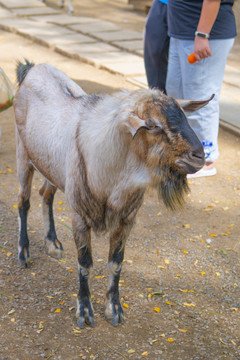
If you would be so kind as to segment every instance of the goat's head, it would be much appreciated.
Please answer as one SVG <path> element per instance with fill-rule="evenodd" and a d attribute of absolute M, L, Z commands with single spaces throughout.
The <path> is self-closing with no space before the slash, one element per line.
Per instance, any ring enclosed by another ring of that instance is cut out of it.
<path fill-rule="evenodd" d="M 132 135 L 132 149 L 140 160 L 144 161 L 148 168 L 151 176 L 151 185 L 157 188 L 166 205 L 172 208 L 183 204 L 183 195 L 189 190 L 186 179 L 186 175 L 194 173 L 203 167 L 204 163 L 204 151 L 201 143 L 194 132 L 189 125 L 186 117 L 184 111 L 189 113 L 198 109 L 207 104 L 211 99 L 204 101 L 185 101 L 180 104 L 172 98 L 165 95 L 158 90 L 141 90 L 132 95 L 134 99 L 132 103 L 132 109 L 127 121 L 129 129 Z"/>

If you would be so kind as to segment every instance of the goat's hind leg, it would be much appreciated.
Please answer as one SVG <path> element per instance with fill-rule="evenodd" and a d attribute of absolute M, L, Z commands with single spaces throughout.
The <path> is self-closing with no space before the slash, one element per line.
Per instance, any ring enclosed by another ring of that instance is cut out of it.
<path fill-rule="evenodd" d="M 19 227 L 18 250 L 18 257 L 21 264 L 25 267 L 29 267 L 30 265 L 29 261 L 30 257 L 29 248 L 29 240 L 27 230 L 27 220 L 28 212 L 30 207 L 30 203 L 31 187 L 34 170 L 33 166 L 29 163 L 29 159 L 25 149 L 19 137 L 17 135 L 17 170 L 20 186 L 18 196 Z"/>
<path fill-rule="evenodd" d="M 43 185 L 39 192 L 42 198 L 42 210 L 44 222 L 45 239 L 44 239 L 48 254 L 53 257 L 58 259 L 62 257 L 63 248 L 61 243 L 58 239 L 56 233 L 54 221 L 53 210 L 53 206 L 54 196 L 56 192 L 57 188 L 46 180 Z"/>

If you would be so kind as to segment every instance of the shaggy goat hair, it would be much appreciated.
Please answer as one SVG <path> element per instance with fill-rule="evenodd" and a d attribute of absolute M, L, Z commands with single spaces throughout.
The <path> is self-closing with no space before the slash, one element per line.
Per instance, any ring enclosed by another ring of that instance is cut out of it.
<path fill-rule="evenodd" d="M 182 204 L 184 195 L 188 190 L 186 175 L 198 171 L 204 164 L 204 154 L 202 145 L 188 123 L 184 111 L 193 111 L 207 104 L 209 100 L 196 102 L 188 101 L 180 103 L 157 90 L 122 91 L 112 95 L 87 95 L 78 85 L 59 70 L 48 64 L 34 65 L 28 61 L 17 65 L 17 77 L 19 85 L 14 102 L 16 120 L 17 166 L 20 185 L 18 205 L 20 222 L 19 245 L 19 260 L 25 266 L 29 266 L 29 241 L 27 231 L 27 217 L 30 205 L 31 182 L 35 168 L 46 178 L 40 191 L 44 223 L 46 249 L 49 254 L 58 258 L 62 257 L 63 247 L 56 234 L 53 216 L 53 200 L 57 188 L 64 192 L 72 212 L 72 228 L 78 256 L 80 286 L 78 295 L 77 318 L 79 326 L 83 327 L 85 322 L 95 325 L 88 282 L 89 272 L 92 265 L 91 242 L 91 229 L 97 233 L 109 231 L 110 235 L 109 263 L 110 281 L 107 293 L 106 318 L 116 325 L 123 320 L 123 312 L 119 298 L 119 290 L 118 286 L 126 241 L 133 225 L 137 213 L 143 201 L 144 194 L 147 187 L 154 187 L 167 206 L 174 208 Z"/>

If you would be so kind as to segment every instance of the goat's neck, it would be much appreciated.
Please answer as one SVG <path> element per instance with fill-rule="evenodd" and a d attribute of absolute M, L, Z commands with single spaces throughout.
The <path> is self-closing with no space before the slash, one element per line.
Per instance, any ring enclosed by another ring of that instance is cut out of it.
<path fill-rule="evenodd" d="M 111 196 L 118 198 L 120 193 L 131 191 L 134 191 L 138 188 L 144 187 L 149 180 L 149 175 L 146 169 L 145 165 L 141 164 L 135 155 L 131 152 L 131 135 L 119 130 L 119 127 L 114 127 L 103 133 L 97 135 L 93 138 L 88 140 L 88 144 L 87 151 L 84 152 L 84 156 L 86 163 L 88 181 L 91 189 L 102 198 L 108 198 Z"/>

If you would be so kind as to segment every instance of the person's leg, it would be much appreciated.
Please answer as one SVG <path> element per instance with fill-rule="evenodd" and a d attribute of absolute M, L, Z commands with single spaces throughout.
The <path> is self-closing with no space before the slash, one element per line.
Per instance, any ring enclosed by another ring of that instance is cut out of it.
<path fill-rule="evenodd" d="M 179 51 L 178 47 L 179 43 L 180 40 L 173 38 L 170 39 L 169 54 L 169 59 L 167 75 L 166 84 L 166 88 L 168 96 L 170 96 L 176 99 L 183 99 L 182 78 Z"/>
<path fill-rule="evenodd" d="M 146 22 L 144 38 L 144 59 L 147 78 L 149 87 L 152 88 L 158 88 L 166 93 L 166 80 L 168 61 L 168 56 L 169 42 L 167 22 L 167 5 L 163 3 L 158 0 L 155 0 L 152 5 Z"/>
<path fill-rule="evenodd" d="M 213 93 L 215 96 L 209 104 L 196 112 L 188 116 L 189 123 L 203 144 L 206 157 L 206 163 L 210 165 L 217 159 L 219 155 L 217 139 L 218 138 L 219 120 L 219 97 L 224 74 L 225 66 L 228 54 L 234 42 L 234 39 L 229 39 L 225 40 L 210 40 L 210 45 L 212 56 L 194 64 L 189 64 L 187 60 L 188 55 L 193 52 L 194 42 L 192 41 L 188 41 L 180 40 L 180 56 L 182 73 L 183 89 L 183 95 L 184 99 L 199 100 L 208 99 Z"/>

